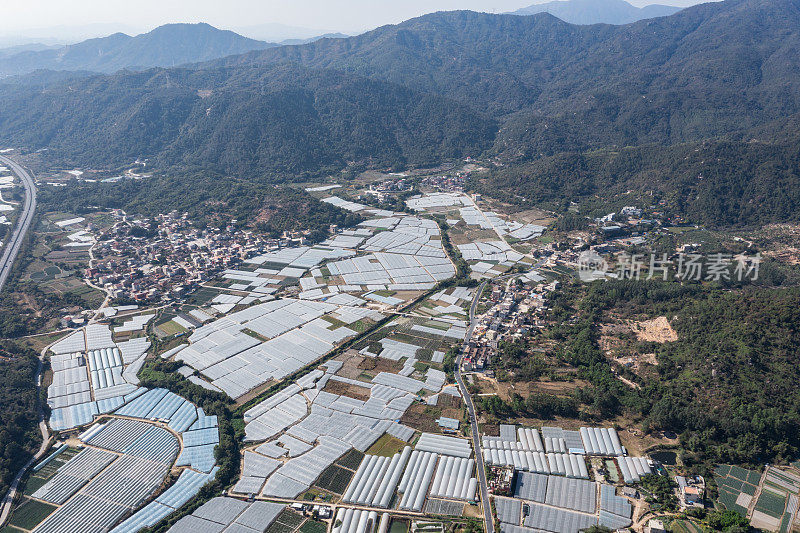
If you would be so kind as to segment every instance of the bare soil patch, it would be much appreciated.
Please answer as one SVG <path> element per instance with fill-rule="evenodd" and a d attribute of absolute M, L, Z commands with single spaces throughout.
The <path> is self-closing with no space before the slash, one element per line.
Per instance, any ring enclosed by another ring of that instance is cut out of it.
<path fill-rule="evenodd" d="M 414 428 L 422 432 L 440 433 L 440 429 L 436 423 L 436 419 L 442 416 L 442 409 L 437 406 L 430 406 L 420 403 L 414 403 L 406 412 L 401 419 L 401 423 Z"/>
<path fill-rule="evenodd" d="M 616 318 L 614 322 L 602 324 L 599 346 L 609 359 L 643 377 L 655 369 L 651 368 L 658 365 L 658 361 L 654 352 L 643 352 L 639 343 L 652 342 L 661 344 L 678 340 L 678 336 L 666 317 L 662 316 L 653 319 L 641 320 L 620 319 Z"/>
<path fill-rule="evenodd" d="M 380 372 L 398 373 L 402 368 L 402 364 L 398 361 L 377 357 L 362 357 L 362 361 L 357 366 L 356 368 L 376 374 Z"/>
<path fill-rule="evenodd" d="M 275 380 L 270 379 L 269 381 L 259 386 L 240 397 L 236 401 L 236 405 L 239 406 L 246 404 L 249 401 L 255 398 L 275 384 Z"/>
<path fill-rule="evenodd" d="M 527 210 L 513 213 L 512 218 L 515 220 L 526 223 L 546 226 L 553 222 L 555 219 L 551 214 L 539 209 L 534 208 Z"/>
<path fill-rule="evenodd" d="M 494 231 L 486 229 L 465 229 L 461 231 L 452 231 L 450 235 L 453 245 L 469 244 L 478 241 L 483 241 L 498 240 L 497 234 Z"/>
<path fill-rule="evenodd" d="M 354 350 L 349 350 L 335 359 L 343 362 L 343 366 L 337 373 L 337 375 L 351 379 L 357 379 L 363 371 L 359 367 L 359 366 L 365 358 L 359 354 Z"/>
<path fill-rule="evenodd" d="M 635 322 L 631 325 L 631 329 L 636 333 L 638 340 L 648 342 L 655 342 L 660 343 L 673 342 L 678 340 L 678 336 L 666 317 L 661 316 L 650 320 Z"/>
<path fill-rule="evenodd" d="M 368 388 L 355 385 L 334 380 L 329 380 L 323 390 L 323 391 L 338 395 L 345 396 L 364 401 L 368 400 L 370 396 L 370 389 Z"/>
<path fill-rule="evenodd" d="M 570 395 L 575 389 L 587 386 L 589 384 L 581 380 L 567 381 L 552 381 L 542 380 L 530 382 L 525 381 L 509 382 L 498 382 L 497 380 L 475 375 L 475 382 L 480 389 L 479 394 L 496 394 L 502 399 L 506 401 L 510 400 L 513 394 L 518 394 L 524 398 L 528 398 L 531 394 L 542 393 L 564 396 Z"/>

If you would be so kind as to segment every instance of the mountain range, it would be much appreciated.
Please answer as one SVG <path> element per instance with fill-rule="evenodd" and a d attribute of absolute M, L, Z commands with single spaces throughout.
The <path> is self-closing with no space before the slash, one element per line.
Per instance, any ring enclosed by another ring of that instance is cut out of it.
<path fill-rule="evenodd" d="M 346 38 L 346 35 L 329 30 L 290 26 L 278 23 L 265 23 L 253 25 L 235 27 L 229 28 L 237 33 L 252 39 L 281 44 L 300 44 L 313 40 L 322 36 L 328 36 L 339 35 Z"/>
<path fill-rule="evenodd" d="M 745 132 L 800 112 L 800 54 L 800 0 L 729 0 L 690 7 L 671 16 L 646 20 L 623 26 L 598 25 L 586 26 L 570 25 L 548 14 L 528 16 L 493 15 L 466 11 L 437 13 L 342 40 L 323 40 L 301 46 L 285 46 L 217 60 L 197 68 L 251 66 L 291 62 L 315 69 L 331 69 L 398 84 L 451 99 L 504 122 L 498 134 L 498 146 L 532 153 L 606 146 L 680 142 Z"/>
<path fill-rule="evenodd" d="M 266 48 L 277 45 L 247 38 L 230 31 L 220 30 L 206 24 L 170 24 L 133 37 L 123 33 L 116 33 L 107 37 L 91 39 L 75 44 L 59 47 L 50 47 L 0 54 L 0 77 L 26 74 L 40 69 L 60 71 L 88 71 L 102 73 L 111 73 L 124 69 L 140 70 L 155 67 L 168 67 L 204 61 Z"/>
<path fill-rule="evenodd" d="M 741 151 L 751 142 L 782 142 L 799 129 L 800 103 L 800 0 L 728 0 L 690 7 L 673 15 L 622 25 L 571 25 L 547 13 L 529 16 L 495 15 L 465 11 L 435 13 L 345 39 L 324 39 L 304 45 L 273 47 L 178 68 L 164 68 L 87 78 L 80 83 L 54 82 L 43 91 L 22 90 L 12 83 L 0 88 L 0 144 L 47 149 L 50 157 L 80 165 L 119 164 L 149 157 L 154 167 L 212 169 L 227 175 L 276 180 L 298 178 L 344 168 L 418 166 L 453 157 L 493 155 L 512 165 L 555 155 L 626 147 L 726 141 L 725 149 Z M 524 177 L 506 178 L 506 183 L 519 183 Z M 641 155 L 655 158 L 658 150 Z"/>
<path fill-rule="evenodd" d="M 59 46 L 48 45 L 41 43 L 30 43 L 26 44 L 23 44 L 12 46 L 5 48 L 0 48 L 0 58 L 10 57 L 25 52 L 38 52 L 51 49 L 59 48 Z"/>
<path fill-rule="evenodd" d="M 646 19 L 668 16 L 678 12 L 682 9 L 674 6 L 654 4 L 638 8 L 623 0 L 557 0 L 540 4 L 536 4 L 517 10 L 511 13 L 517 15 L 532 15 L 540 13 L 548 13 L 568 23 L 582 25 L 601 23 L 617 25 L 626 24 Z"/>

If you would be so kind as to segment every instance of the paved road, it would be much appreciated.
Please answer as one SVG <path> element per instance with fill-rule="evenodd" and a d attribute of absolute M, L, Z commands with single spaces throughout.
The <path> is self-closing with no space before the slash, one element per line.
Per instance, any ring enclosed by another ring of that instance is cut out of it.
<path fill-rule="evenodd" d="M 10 238 L 4 247 L 2 257 L 0 257 L 0 290 L 1 292 L 10 273 L 25 236 L 32 222 L 36 206 L 36 189 L 33 179 L 25 169 L 8 157 L 0 156 L 0 163 L 10 168 L 20 179 L 26 191 L 25 198 L 17 224 Z"/>
<path fill-rule="evenodd" d="M 490 505 L 488 488 L 477 420 L 474 404 L 461 375 L 461 363 L 467 347 L 477 323 L 475 315 L 480 297 L 488 283 L 521 276 L 519 274 L 507 274 L 491 279 L 484 280 L 477 289 L 469 310 L 469 326 L 465 337 L 465 341 L 455 363 L 455 378 L 467 407 L 471 424 L 473 445 L 476 456 L 476 462 L 481 493 L 481 499 L 484 505 L 484 518 L 487 533 L 494 533 L 495 529 Z M 534 267 L 535 268 L 543 264 L 544 260 L 540 260 Z"/>
<path fill-rule="evenodd" d="M 5 246 L 0 261 L 0 291 L 1 291 L 10 273 L 33 218 L 36 206 L 36 189 L 33 179 L 27 171 L 13 160 L 5 156 L 0 156 L 0 164 L 9 167 L 19 178 L 26 192 L 16 226 Z M 17 475 L 13 481 L 8 492 L 0 503 L 0 527 L 4 524 L 8 517 L 21 480 L 27 469 L 45 454 L 50 444 L 50 435 L 44 417 L 44 411 L 40 401 L 38 408 L 39 412 L 39 427 L 42 434 L 42 443 L 39 450 Z M 41 352 L 36 375 L 37 387 L 41 387 L 41 379 L 44 356 L 49 346 Z"/>
<path fill-rule="evenodd" d="M 481 493 L 481 500 L 483 504 L 485 527 L 487 533 L 495 533 L 494 523 L 492 514 L 485 469 L 476 414 L 474 404 L 461 375 L 461 365 L 466 346 L 470 339 L 477 322 L 475 318 L 475 312 L 482 293 L 488 281 L 486 279 L 477 289 L 469 310 L 470 322 L 465 339 L 465 343 L 455 362 L 455 378 L 467 407 L 470 419 L 473 443 L 476 459 L 476 465 Z"/>

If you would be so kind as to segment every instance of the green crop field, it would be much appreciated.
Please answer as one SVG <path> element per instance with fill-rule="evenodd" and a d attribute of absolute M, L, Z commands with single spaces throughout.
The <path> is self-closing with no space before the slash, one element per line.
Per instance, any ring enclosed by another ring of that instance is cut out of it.
<path fill-rule="evenodd" d="M 354 472 L 357 469 L 361 462 L 363 458 L 364 454 L 356 450 L 350 450 L 335 463 Z"/>
<path fill-rule="evenodd" d="M 752 485 L 756 485 L 756 486 L 760 483 L 761 475 L 759 472 L 753 471 L 749 471 L 747 482 Z"/>
<path fill-rule="evenodd" d="M 304 522 L 304 517 L 288 509 L 284 509 L 273 524 L 267 529 L 267 533 L 286 533 L 294 531 Z"/>
<path fill-rule="evenodd" d="M 201 305 L 206 303 L 215 297 L 220 294 L 220 291 L 206 287 L 202 287 L 194 292 L 187 298 L 186 302 L 193 305 Z"/>
<path fill-rule="evenodd" d="M 23 492 L 26 495 L 31 495 L 55 475 L 59 468 L 80 452 L 78 448 L 69 448 L 54 458 L 37 472 L 32 472 L 27 481 Z"/>
<path fill-rule="evenodd" d="M 325 523 L 313 520 L 308 520 L 299 529 L 300 533 L 325 533 L 327 530 L 327 526 Z"/>
<path fill-rule="evenodd" d="M 792 515 L 788 513 L 785 513 L 781 522 L 779 533 L 788 533 L 791 529 L 791 525 Z"/>
<path fill-rule="evenodd" d="M 170 320 L 155 326 L 166 336 L 170 336 L 187 332 L 186 328 L 171 320 Z"/>
<path fill-rule="evenodd" d="M 744 483 L 741 490 L 744 493 L 752 496 L 755 494 L 757 487 L 756 485 L 752 485 L 748 483 Z"/>
<path fill-rule="evenodd" d="M 48 478 L 40 476 L 36 474 L 29 475 L 29 477 L 27 482 L 25 486 L 24 495 L 31 495 L 44 485 L 48 480 Z"/>
<path fill-rule="evenodd" d="M 354 475 L 355 474 L 351 471 L 336 465 L 331 465 L 321 474 L 315 485 L 321 489 L 330 492 L 341 495 L 346 490 L 347 486 Z"/>
<path fill-rule="evenodd" d="M 734 510 L 746 516 L 747 514 L 747 509 L 737 504 L 737 500 L 740 493 L 736 492 L 732 492 L 726 489 L 720 487 L 718 501 L 721 504 L 728 510 Z"/>
<path fill-rule="evenodd" d="M 732 477 L 742 481 L 746 481 L 751 472 L 751 471 L 745 469 L 737 466 L 732 466 L 728 477 Z"/>
<path fill-rule="evenodd" d="M 17 527 L 21 529 L 32 530 L 53 512 L 58 508 L 56 506 L 28 499 L 25 499 L 21 505 L 14 510 L 9 525 Z"/>
<path fill-rule="evenodd" d="M 761 493 L 756 504 L 756 510 L 763 512 L 766 514 L 775 518 L 781 518 L 784 512 L 786 503 L 786 496 L 777 494 L 765 487 Z"/>
<path fill-rule="evenodd" d="M 677 520 L 672 522 L 671 529 L 672 533 L 701 533 L 703 530 L 694 523 L 687 520 Z"/>
<path fill-rule="evenodd" d="M 385 434 L 377 440 L 367 452 L 370 455 L 378 455 L 386 457 L 392 457 L 394 454 L 403 450 L 407 443 L 388 434 Z"/>
<path fill-rule="evenodd" d="M 736 511 L 746 516 L 748 510 L 735 502 L 742 493 L 754 495 L 762 474 L 755 471 L 745 469 L 737 466 L 725 465 L 719 465 L 715 470 L 715 478 L 717 482 L 719 490 L 719 496 L 717 501 L 727 509 Z"/>

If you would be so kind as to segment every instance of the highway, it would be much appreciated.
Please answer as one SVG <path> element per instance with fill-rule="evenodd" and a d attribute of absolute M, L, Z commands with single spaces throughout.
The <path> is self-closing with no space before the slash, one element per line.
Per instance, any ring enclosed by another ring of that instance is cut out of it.
<path fill-rule="evenodd" d="M 36 206 L 36 189 L 33 179 L 25 169 L 8 157 L 0 156 L 0 164 L 9 167 L 12 171 L 21 180 L 26 192 L 17 223 L 13 232 L 3 249 L 3 253 L 0 259 L 0 290 L 1 292 L 12 269 L 14 262 L 32 222 Z M 38 408 L 39 426 L 43 439 L 39 450 L 21 470 L 15 477 L 7 493 L 0 502 L 0 527 L 7 520 L 14 501 L 17 495 L 20 482 L 28 468 L 45 454 L 50 444 L 50 435 L 44 417 L 44 410 L 40 400 Z M 41 387 L 44 356 L 49 346 L 41 351 L 36 376 L 37 386 Z"/>
<path fill-rule="evenodd" d="M 33 219 L 36 206 L 36 188 L 33 179 L 24 168 L 11 159 L 5 156 L 0 156 L 0 164 L 9 167 L 12 171 L 21 181 L 26 191 L 25 198 L 15 229 L 3 248 L 3 253 L 0 259 L 0 293 L 12 269 L 14 262 Z"/>
<path fill-rule="evenodd" d="M 467 346 L 477 322 L 475 316 L 476 309 L 482 293 L 488 281 L 484 280 L 477 289 L 469 310 L 469 318 L 470 322 L 465 339 L 465 342 L 455 362 L 455 378 L 465 402 L 470 418 L 473 446 L 475 451 L 476 465 L 483 506 L 485 527 L 487 533 L 495 533 L 494 523 L 492 514 L 485 468 L 480 439 L 480 434 L 474 404 L 461 375 L 461 364 Z"/>

